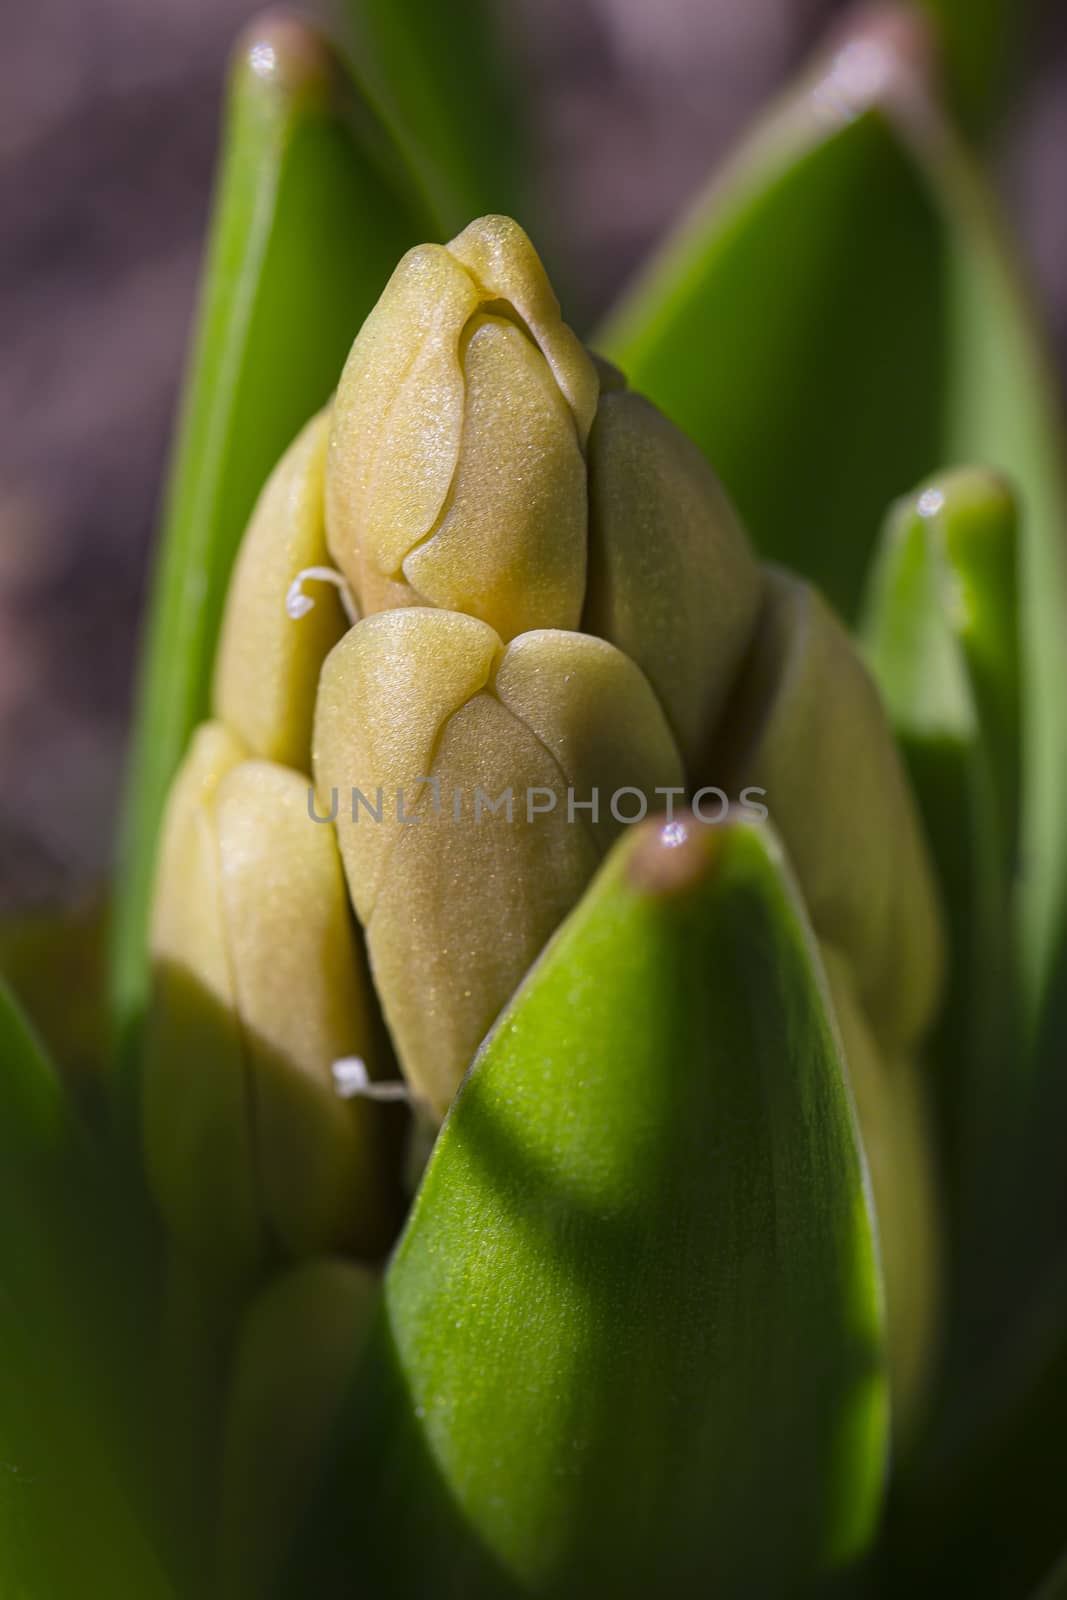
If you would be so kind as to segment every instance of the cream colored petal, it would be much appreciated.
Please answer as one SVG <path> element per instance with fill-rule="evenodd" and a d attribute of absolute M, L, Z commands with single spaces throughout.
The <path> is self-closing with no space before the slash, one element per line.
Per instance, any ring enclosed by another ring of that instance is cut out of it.
<path fill-rule="evenodd" d="M 615 788 L 636 786 L 655 804 L 656 786 L 682 787 L 681 761 L 655 696 L 639 670 L 606 641 L 550 630 L 522 635 L 501 656 L 498 638 L 487 626 L 455 613 L 414 609 L 365 619 L 337 647 L 323 672 L 316 740 L 316 769 L 320 792 L 357 783 L 372 799 L 382 789 L 382 818 L 338 816 L 338 831 L 351 893 L 364 921 L 374 980 L 405 1074 L 439 1112 L 444 1112 L 480 1040 L 556 926 L 574 904 L 621 824 L 610 812 Z M 568 785 L 581 803 L 595 786 L 602 790 L 599 827 L 586 808 L 568 808 Z M 396 802 L 400 788 L 404 793 L 404 822 Z"/>
<path fill-rule="evenodd" d="M 787 847 L 817 933 L 846 953 L 853 965 L 860 996 L 880 1039 L 895 1050 L 912 1044 L 930 1021 L 940 991 L 943 955 L 939 911 L 931 871 L 912 800 L 876 689 L 845 630 L 813 588 L 775 569 L 768 569 L 767 598 L 747 670 L 717 747 L 713 740 L 707 780 L 733 792 L 749 784 L 766 789 L 764 801 Z"/>
<path fill-rule="evenodd" d="M 400 829 L 366 934 L 374 978 L 406 1077 L 442 1116 L 479 1044 L 540 949 L 583 891 L 600 856 L 586 825 L 567 823 L 564 807 L 527 823 L 524 812 L 526 787 L 560 788 L 561 778 L 557 765 L 532 733 L 492 696 L 482 692 L 451 717 L 441 735 L 431 770 L 442 790 L 442 810 L 422 807 L 419 822 Z M 477 790 L 495 803 L 508 788 L 514 793 L 512 819 L 485 806 L 473 820 Z M 462 797 L 462 819 L 456 822 L 451 808 L 456 790 Z"/>
<path fill-rule="evenodd" d="M 361 620 L 330 653 L 321 676 L 314 735 L 314 776 L 319 795 L 328 813 L 334 791 L 338 802 L 338 832 L 353 902 L 362 921 L 366 922 L 374 906 L 386 860 L 393 845 L 398 790 L 406 789 L 406 806 L 412 810 L 422 797 L 415 787 L 418 780 L 429 776 L 435 744 L 448 717 L 486 684 L 502 644 L 488 625 L 468 616 L 424 607 L 383 612 Z M 373 807 L 381 788 L 384 822 L 377 824 L 360 803 L 356 802 L 357 821 L 352 821 L 352 791 L 359 791 Z"/>
<path fill-rule="evenodd" d="M 255 1151 L 261 1209 L 271 1238 L 295 1257 L 332 1249 L 377 1255 L 387 1243 L 389 1218 L 380 1149 L 380 1108 L 365 1099 L 341 1099 L 331 1073 L 335 1060 L 359 1055 L 375 1077 L 374 1047 L 364 978 L 333 827 L 313 820 L 309 812 L 309 781 L 303 775 L 271 763 L 253 760 L 233 769 L 221 782 L 216 799 L 221 886 L 236 1003 L 250 1076 Z"/>
<path fill-rule="evenodd" d="M 147 1022 L 142 1094 L 142 1125 L 148 1178 L 166 1222 L 179 1241 L 197 1260 L 226 1275 L 246 1276 L 254 1267 L 264 1245 L 256 1192 L 246 1067 L 226 935 L 213 804 L 220 781 L 246 754 L 239 741 L 221 725 L 208 723 L 197 731 L 171 791 L 164 819 L 154 897 L 151 934 L 152 988 Z"/>
<path fill-rule="evenodd" d="M 754 629 L 762 591 L 762 571 L 730 505 L 701 452 L 644 397 L 619 389 L 603 395 L 589 443 L 590 540 L 588 586 L 582 628 L 613 642 L 642 668 L 660 698 L 688 763 L 696 760 L 721 712 Z"/>
<path fill-rule="evenodd" d="M 605 830 L 601 847 L 605 849 L 620 826 L 611 811 L 611 797 L 624 788 L 638 788 L 647 798 L 650 811 L 663 808 L 664 800 L 655 797 L 655 787 L 680 789 L 686 784 L 681 759 L 661 707 L 644 674 L 626 655 L 604 640 L 574 632 L 541 630 L 524 634 L 511 643 L 497 667 L 492 691 L 539 739 L 552 754 L 579 802 L 588 798 L 594 788 L 599 790 L 599 819 Z M 622 814 L 630 816 L 639 804 L 635 796 L 619 803 Z"/>
<path fill-rule="evenodd" d="M 506 216 L 488 215 L 473 222 L 447 245 L 450 254 L 467 268 L 480 287 L 483 301 L 503 301 L 513 308 L 540 347 L 572 411 L 583 449 L 587 439 L 599 397 L 599 381 L 590 357 L 570 328 L 561 320 L 559 304 L 543 266 L 529 238 L 517 223 Z"/>
<path fill-rule="evenodd" d="M 518 327 L 499 318 L 479 316 L 472 321 L 464 352 L 465 401 L 462 444 L 448 509 L 432 536 L 407 555 L 402 570 L 411 587 L 429 603 L 484 619 L 506 640 L 534 626 L 578 627 L 585 587 L 586 551 L 586 471 L 567 405 L 538 350 Z"/>
<path fill-rule="evenodd" d="M 305 427 L 273 472 L 260 497 L 241 544 L 227 598 L 215 670 L 213 711 L 242 738 L 252 754 L 302 769 L 308 768 L 315 694 L 322 661 L 348 625 L 336 590 L 328 584 L 309 581 L 307 591 L 314 607 L 296 621 L 287 613 L 286 602 L 292 582 L 303 569 L 325 565 L 324 483 L 329 414 L 324 410 Z"/>
<path fill-rule="evenodd" d="M 423 244 L 404 256 L 356 339 L 343 372 L 334 405 L 327 471 L 326 506 L 328 543 L 333 558 L 355 589 L 364 612 L 378 609 L 407 552 L 431 531 L 445 504 L 458 459 L 463 415 L 463 379 L 460 364 L 460 337 L 481 296 L 467 272 L 440 246 Z"/>

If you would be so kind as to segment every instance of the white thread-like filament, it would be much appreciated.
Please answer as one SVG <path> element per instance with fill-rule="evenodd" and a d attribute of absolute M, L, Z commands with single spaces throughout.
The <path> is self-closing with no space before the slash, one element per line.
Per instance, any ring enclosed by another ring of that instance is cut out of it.
<path fill-rule="evenodd" d="M 348 620 L 353 625 L 361 619 L 352 591 L 342 575 L 333 568 L 322 566 L 313 566 L 301 570 L 292 581 L 286 596 L 286 613 L 294 621 L 306 616 L 314 607 L 315 601 L 303 591 L 305 582 L 312 580 L 329 583 L 337 589 Z"/>
<path fill-rule="evenodd" d="M 357 1056 L 338 1059 L 332 1064 L 331 1073 L 336 1090 L 340 1097 L 346 1099 L 361 1097 L 381 1102 L 411 1102 L 413 1098 L 407 1084 L 396 1080 L 376 1082 L 370 1079 L 365 1062 Z"/>

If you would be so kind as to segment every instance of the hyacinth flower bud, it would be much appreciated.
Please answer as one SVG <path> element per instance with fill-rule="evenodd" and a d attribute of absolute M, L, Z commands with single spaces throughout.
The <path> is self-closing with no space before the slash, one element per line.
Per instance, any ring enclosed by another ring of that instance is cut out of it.
<path fill-rule="evenodd" d="M 939 903 L 916 811 L 876 688 L 847 633 L 813 587 L 775 568 L 766 573 L 766 598 L 748 660 L 720 739 L 712 741 L 708 764 L 716 784 L 757 786 L 766 790 L 766 806 L 788 849 L 818 937 L 843 951 L 852 965 L 859 997 L 880 1041 L 895 1052 L 912 1046 L 930 1022 L 941 994 L 943 942 Z"/>
<path fill-rule="evenodd" d="M 178 1242 L 204 1267 L 223 1274 L 249 1275 L 271 1254 L 299 1257 L 333 1248 L 376 1254 L 387 1240 L 388 1202 L 374 1106 L 364 1099 L 343 1100 L 332 1079 L 332 1062 L 372 1051 L 372 1035 L 361 967 L 335 839 L 307 819 L 307 780 L 280 765 L 245 758 L 241 743 L 218 723 L 201 727 L 173 787 L 165 820 L 152 924 L 153 989 L 143 1095 L 143 1128 L 148 1171 L 158 1202 Z"/>
<path fill-rule="evenodd" d="M 325 410 L 307 424 L 274 470 L 259 499 L 241 545 L 228 593 L 215 668 L 214 714 L 242 739 L 251 754 L 302 770 L 309 766 L 314 699 L 322 661 L 349 624 L 339 596 L 328 580 L 323 497 L 329 418 Z M 313 596 L 302 591 L 314 584 Z"/>
<path fill-rule="evenodd" d="M 762 592 L 762 571 L 731 505 L 701 451 L 645 398 L 627 389 L 621 376 L 600 362 L 602 393 L 589 444 L 589 574 L 582 628 L 612 641 L 642 668 L 659 697 L 688 764 L 695 759 L 719 717 L 756 623 Z"/>
<path fill-rule="evenodd" d="M 228 1600 L 258 1600 L 272 1592 L 272 1582 L 304 1513 L 360 1353 L 379 1294 L 378 1278 L 370 1269 L 348 1260 L 316 1257 L 276 1276 L 250 1305 L 237 1341 L 224 1427 L 218 1545 L 218 1593 Z"/>
<path fill-rule="evenodd" d="M 405 1073 L 417 1094 L 442 1114 L 483 1036 L 562 918 L 577 901 L 623 821 L 663 804 L 655 790 L 683 791 L 682 761 L 658 701 L 640 669 L 608 642 L 570 631 L 540 630 L 521 635 L 507 646 L 488 624 L 460 613 L 405 607 L 363 619 L 334 649 L 323 668 L 315 725 L 314 770 L 319 797 L 334 810 L 350 892 L 366 934 L 374 980 Z"/>
<path fill-rule="evenodd" d="M 564 322 L 539 258 L 521 227 L 506 217 L 489 216 L 473 223 L 447 246 L 421 245 L 405 255 L 358 335 L 341 378 L 334 407 L 327 474 L 327 528 L 331 555 L 355 591 L 364 614 L 401 605 L 431 605 L 468 613 L 489 623 L 505 641 L 533 627 L 578 627 L 586 580 L 587 485 L 584 452 L 599 392 L 593 361 Z"/>

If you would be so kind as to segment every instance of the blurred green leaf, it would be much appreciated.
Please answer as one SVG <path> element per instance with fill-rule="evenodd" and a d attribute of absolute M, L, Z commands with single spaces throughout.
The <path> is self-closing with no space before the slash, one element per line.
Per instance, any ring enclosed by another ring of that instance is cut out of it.
<path fill-rule="evenodd" d="M 983 1242 L 977 1271 L 986 1277 L 990 1207 L 1004 1205 L 1000 1178 L 1021 1085 L 1015 1023 L 1013 905 L 1018 848 L 1020 718 L 1016 500 L 1001 479 L 980 468 L 937 475 L 892 510 L 875 563 L 861 628 L 868 656 L 913 779 L 950 923 L 948 992 L 934 1049 L 943 1140 L 949 1156 L 953 1210 Z"/>
<path fill-rule="evenodd" d="M 953 108 L 966 128 L 981 131 L 995 119 L 1034 24 L 1037 7 L 1032 0 L 917 0 L 918 5 L 932 17 L 936 27 L 946 72 L 950 84 Z"/>
<path fill-rule="evenodd" d="M 218 1593 L 227 1600 L 263 1600 L 279 1570 L 315 1485 L 332 1427 L 336 1425 L 379 1294 L 378 1274 L 349 1260 L 313 1258 L 278 1274 L 252 1303 L 243 1322 L 232 1365 L 232 1381 L 226 1405 L 218 1520 L 219 1542 Z"/>
<path fill-rule="evenodd" d="M 4 986 L 0 983 L 0 1592 L 29 1600 L 78 1595 L 106 1595 L 109 1600 L 153 1600 L 174 1594 L 147 1529 L 151 1521 L 145 1487 L 152 1470 L 137 1423 L 143 1396 L 136 1383 L 140 1351 L 131 1335 L 129 1262 L 119 1257 L 123 1235 L 83 1134 L 72 1118 L 58 1080 Z"/>
<path fill-rule="evenodd" d="M 921 67 L 925 44 L 917 19 L 903 11 L 880 16 L 844 38 L 741 153 L 615 314 L 601 341 L 610 356 L 703 446 L 723 477 L 762 552 L 813 577 L 848 618 L 855 616 L 884 505 L 947 462 L 971 459 L 1003 471 L 1019 489 L 1024 519 L 1020 556 L 1023 658 L 1023 874 L 1019 952 L 1028 1040 L 1036 1036 L 1067 956 L 1067 694 L 1067 555 L 1063 430 L 1054 387 L 990 197 L 937 106 Z"/>
<path fill-rule="evenodd" d="M 485 0 L 342 0 L 341 10 L 351 29 L 358 77 L 374 97 L 397 142 L 421 178 L 448 235 L 460 232 L 473 218 L 493 211 L 522 217 L 525 211 L 519 124 L 522 78 L 509 68 L 500 33 L 507 10 Z"/>
<path fill-rule="evenodd" d="M 1033 1600 L 1067 1600 L 1067 1550 L 1066 1550 L 1054 1569 L 1036 1592 Z"/>
<path fill-rule="evenodd" d="M 895 1579 L 891 1592 L 925 1596 L 966 1595 L 971 1600 L 994 1600 L 1031 1593 L 1062 1548 L 1067 1457 L 1067 1261 L 1062 1261 L 1029 1304 L 1015 1304 L 1012 1332 L 975 1373 L 971 1394 L 958 1394 L 943 1416 L 916 1475 L 902 1482 L 891 1514 L 888 1547 Z"/>
<path fill-rule="evenodd" d="M 384 136 L 353 96 L 333 56 L 315 34 L 297 21 L 269 18 L 249 32 L 237 51 L 231 80 L 221 167 L 194 351 L 189 370 L 148 626 L 122 830 L 113 944 L 113 987 L 124 1081 L 129 1079 L 146 982 L 145 937 L 158 826 L 168 787 L 193 726 L 206 712 L 215 640 L 232 559 L 256 496 L 281 451 L 332 390 L 352 340 L 401 253 L 432 226 L 406 193 L 405 180 Z"/>
<path fill-rule="evenodd" d="M 805 921 L 769 829 L 743 824 L 704 829 L 679 834 L 648 826 L 622 843 L 496 1025 L 451 1108 L 386 1280 L 383 1308 L 346 1413 L 342 1447 L 291 1570 L 292 1594 L 341 1592 L 357 1573 L 384 1592 L 457 1597 L 799 1592 L 808 1581 L 847 1569 L 865 1553 L 879 1517 L 888 1425 L 881 1290 L 854 1120 Z"/>
<path fill-rule="evenodd" d="M 56 910 L 24 912 L 0 923 L 0 971 L 40 1035 L 70 1089 L 87 1105 L 94 1102 L 102 1081 L 108 1050 L 105 939 L 106 907 L 97 899 Z M 61 1007 L 54 1002 L 58 991 L 64 996 Z"/>

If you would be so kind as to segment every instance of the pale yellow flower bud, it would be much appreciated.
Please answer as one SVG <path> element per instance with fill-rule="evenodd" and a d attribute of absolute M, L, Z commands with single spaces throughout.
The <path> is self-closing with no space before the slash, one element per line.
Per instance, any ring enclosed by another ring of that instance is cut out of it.
<path fill-rule="evenodd" d="M 321 663 L 348 624 L 336 590 L 328 583 L 307 578 L 306 612 L 295 621 L 286 603 L 294 593 L 299 600 L 300 575 L 308 569 L 322 568 L 327 561 L 323 498 L 329 417 L 324 410 L 306 426 L 278 464 L 262 492 L 242 542 L 229 589 L 216 662 L 214 686 L 214 713 L 244 741 L 251 753 L 305 771 L 309 764 L 314 700 Z"/>
<path fill-rule="evenodd" d="M 259 1600 L 271 1592 L 326 1459 L 330 1438 L 358 1361 L 378 1297 L 378 1281 L 369 1269 L 341 1259 L 312 1259 L 276 1277 L 251 1305 L 235 1348 L 232 1384 L 225 1415 L 219 1519 L 219 1595 L 228 1600 Z"/>
<path fill-rule="evenodd" d="M 584 450 L 597 401 L 598 381 L 592 361 L 564 322 L 540 261 L 520 227 L 505 217 L 486 217 L 474 223 L 448 246 L 422 245 L 406 254 L 355 341 L 336 396 L 327 475 L 327 525 L 331 554 L 354 588 L 364 613 L 415 603 L 466 612 L 490 623 L 505 640 L 536 626 L 578 627 L 585 590 L 587 506 Z"/>
<path fill-rule="evenodd" d="M 310 819 L 308 779 L 270 762 L 241 760 L 240 744 L 217 724 L 200 729 L 172 792 L 165 821 L 152 931 L 154 981 L 144 1085 L 144 1132 L 148 1169 L 159 1203 L 177 1238 L 196 1259 L 232 1272 L 250 1271 L 271 1248 L 297 1257 L 333 1248 L 376 1253 L 387 1239 L 385 1183 L 376 1136 L 376 1107 L 340 1098 L 330 1069 L 341 1057 L 368 1057 L 373 1045 L 362 971 L 334 835 Z"/>
<path fill-rule="evenodd" d="M 208 723 L 198 729 L 171 788 L 162 828 L 150 933 L 153 979 L 147 1026 L 142 1101 L 144 1146 L 149 1179 L 168 1224 L 196 1254 L 208 1247 L 211 1261 L 246 1269 L 261 1254 L 262 1230 L 256 1195 L 242 1035 L 234 1001 L 231 969 L 221 905 L 221 866 L 212 815 L 219 782 L 248 754 L 240 742 L 220 724 Z"/>
<path fill-rule="evenodd" d="M 386 612 L 364 620 L 334 649 L 323 670 L 315 730 L 314 770 L 321 799 L 336 798 L 341 848 L 353 901 L 364 924 L 375 982 L 405 1072 L 418 1093 L 443 1113 L 478 1044 L 552 932 L 577 900 L 621 824 L 610 808 L 622 789 L 637 789 L 654 809 L 656 788 L 682 788 L 681 759 L 653 691 L 637 667 L 610 643 L 584 635 L 547 629 L 524 634 L 507 646 L 489 626 L 468 615 L 418 608 Z M 634 815 L 641 797 L 629 794 L 618 802 L 622 815 Z M 597 820 L 586 804 L 597 789 Z"/>
<path fill-rule="evenodd" d="M 612 641 L 640 666 L 657 692 L 688 764 L 698 755 L 722 710 L 754 628 L 762 592 L 762 571 L 733 510 L 703 454 L 645 398 L 624 388 L 617 376 L 609 377 L 612 387 L 602 394 L 589 442 L 590 504 L 589 576 L 583 628 Z"/>

